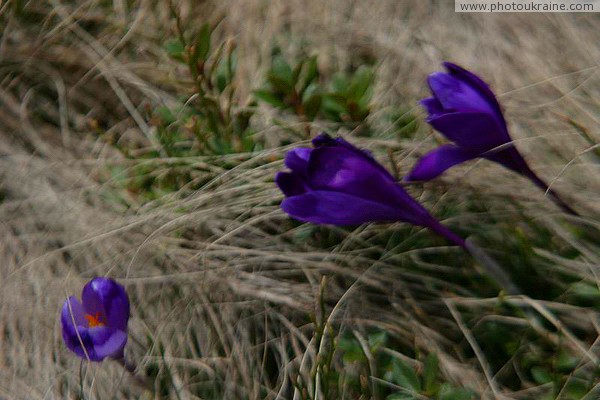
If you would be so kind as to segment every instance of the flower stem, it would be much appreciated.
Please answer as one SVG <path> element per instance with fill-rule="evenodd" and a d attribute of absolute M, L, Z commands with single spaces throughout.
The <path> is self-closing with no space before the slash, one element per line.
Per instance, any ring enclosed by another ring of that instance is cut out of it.
<path fill-rule="evenodd" d="M 137 367 L 134 363 L 127 361 L 124 356 L 123 357 L 115 359 L 132 377 L 139 386 L 148 390 L 151 392 L 154 392 L 154 384 L 148 378 L 140 376 L 136 373 Z"/>
<path fill-rule="evenodd" d="M 565 212 L 574 216 L 581 216 L 563 200 L 556 191 L 549 187 L 550 186 L 532 171 L 525 174 L 533 183 L 546 193 L 549 194 L 552 201 Z"/>
<path fill-rule="evenodd" d="M 427 227 L 436 233 L 446 238 L 450 242 L 459 246 L 466 249 L 466 243 L 464 239 L 437 221 L 434 221 L 427 226 Z"/>
<path fill-rule="evenodd" d="M 463 248 L 482 266 L 486 273 L 488 275 L 493 279 L 505 290 L 507 294 L 514 295 L 522 294 L 522 292 L 506 273 L 504 271 L 501 266 L 488 255 L 485 251 L 478 247 L 470 241 L 467 241 L 440 223 L 436 221 L 427 226 L 432 230 L 445 238 L 451 242 Z"/>
<path fill-rule="evenodd" d="M 498 263 L 493 259 L 481 248 L 476 245 L 470 240 L 465 242 L 466 244 L 465 248 L 474 259 L 484 268 L 485 272 L 497 282 L 505 291 L 508 295 L 519 295 L 523 293 Z"/>
<path fill-rule="evenodd" d="M 82 358 L 80 365 L 79 372 L 80 392 L 80 399 L 82 400 L 86 400 L 83 383 L 84 381 L 84 371 L 83 373 L 84 365 L 84 361 Z"/>

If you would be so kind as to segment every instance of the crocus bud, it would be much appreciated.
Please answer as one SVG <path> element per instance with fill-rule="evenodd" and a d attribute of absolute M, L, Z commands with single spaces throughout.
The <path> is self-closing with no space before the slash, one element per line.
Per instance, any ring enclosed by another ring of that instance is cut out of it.
<path fill-rule="evenodd" d="M 390 222 L 401 221 L 429 228 L 445 237 L 450 241 L 464 247 L 464 240 L 443 226 L 422 206 L 407 193 L 395 180 L 386 169 L 375 160 L 372 155 L 355 147 L 341 138 L 334 139 L 325 134 L 321 134 L 313 140 L 314 148 L 299 148 L 289 151 L 285 158 L 285 163 L 290 172 L 278 172 L 275 181 L 286 197 L 281 206 L 284 211 L 297 220 L 319 224 L 344 225 L 356 225 L 369 222 Z"/>
<path fill-rule="evenodd" d="M 411 181 L 421 181 L 430 180 L 440 175 L 448 169 L 465 161 L 480 157 L 496 162 L 528 178 L 536 185 L 551 195 L 553 200 L 566 212 L 577 215 L 547 184 L 532 171 L 514 145 L 507 129 L 507 125 L 496 97 L 487 84 L 476 75 L 452 63 L 444 62 L 447 72 L 435 72 L 428 77 L 428 83 L 433 96 L 420 101 L 428 113 L 427 122 L 436 130 L 440 132 L 453 143 L 438 147 L 422 157 L 404 180 Z"/>

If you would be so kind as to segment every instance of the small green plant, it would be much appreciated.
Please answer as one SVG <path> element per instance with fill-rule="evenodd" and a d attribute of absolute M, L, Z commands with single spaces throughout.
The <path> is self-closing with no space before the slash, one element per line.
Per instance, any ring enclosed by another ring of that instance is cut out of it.
<path fill-rule="evenodd" d="M 254 94 L 257 99 L 282 110 L 288 110 L 308 121 L 313 121 L 320 111 L 323 97 L 323 90 L 319 81 L 319 74 L 316 56 L 309 57 L 298 62 L 293 66 L 280 55 L 275 55 L 271 67 L 268 71 L 266 78 L 267 82 L 264 88 L 255 91 Z"/>
<path fill-rule="evenodd" d="M 396 356 L 395 352 L 384 351 L 392 345 L 387 332 L 375 330 L 366 336 L 362 343 L 353 335 L 342 335 L 337 344 L 337 350 L 341 351 L 344 374 L 344 383 L 347 389 L 351 388 L 356 391 L 357 395 L 374 396 L 388 400 L 405 400 L 427 398 L 439 400 L 471 400 L 476 399 L 474 393 L 467 389 L 459 388 L 452 384 L 444 381 L 439 368 L 439 361 L 436 355 L 432 353 L 426 356 L 422 363 L 415 362 L 423 367 L 417 367 Z M 365 349 L 367 349 L 374 361 L 374 365 L 370 365 Z M 376 384 L 367 385 L 369 377 L 375 378 Z M 373 366 L 376 370 L 372 370 Z"/>
<path fill-rule="evenodd" d="M 361 66 L 357 70 L 350 74 L 346 73 L 338 73 L 333 76 L 330 83 L 328 93 L 324 96 L 323 105 L 323 114 L 328 119 L 334 121 L 342 122 L 352 126 L 364 121 L 369 116 L 371 109 L 370 103 L 372 99 L 374 79 L 374 72 L 372 68 L 367 66 Z"/>
<path fill-rule="evenodd" d="M 146 115 L 154 131 L 153 147 L 140 149 L 136 145 L 124 142 L 114 145 L 127 157 L 136 161 L 131 168 L 115 168 L 109 177 L 142 201 L 153 200 L 186 187 L 192 190 L 205 182 L 201 172 L 191 167 L 190 157 L 252 152 L 261 145 L 254 140 L 250 121 L 253 115 L 253 104 L 241 106 L 234 79 L 236 71 L 236 47 L 232 40 L 217 41 L 215 37 L 215 27 L 206 22 L 195 31 L 189 32 L 182 28 L 187 25 L 181 20 L 176 9 L 171 8 L 175 24 L 176 37 L 165 40 L 164 49 L 170 58 L 185 67 L 188 73 L 181 81 L 183 95 L 178 104 L 146 109 Z"/>
<path fill-rule="evenodd" d="M 318 118 L 350 126 L 355 126 L 363 122 L 368 116 L 371 110 L 370 105 L 373 90 L 374 74 L 371 67 L 362 66 L 352 73 L 336 73 L 328 79 L 319 73 L 317 60 L 316 56 L 307 57 L 294 64 L 290 63 L 282 55 L 278 54 L 273 58 L 271 66 L 266 75 L 266 83 L 264 87 L 254 92 L 257 99 L 281 110 L 289 111 L 306 121 L 312 121 Z"/>
<path fill-rule="evenodd" d="M 440 400 L 474 400 L 475 396 L 473 392 L 464 388 L 459 388 L 449 383 L 441 381 L 439 366 L 439 360 L 435 354 L 431 353 L 424 360 L 422 371 L 419 372 L 414 368 L 399 358 L 392 358 L 386 367 L 387 371 L 384 376 L 385 380 L 397 386 L 398 390 L 386 397 L 386 400 L 411 400 L 425 397 Z"/>
<path fill-rule="evenodd" d="M 234 79 L 236 71 L 236 55 L 235 44 L 230 40 L 223 41 L 214 48 L 212 47 L 214 28 L 205 22 L 196 33 L 188 36 L 183 29 L 183 24 L 174 9 L 172 11 L 177 22 L 177 38 L 167 41 L 165 48 L 171 58 L 187 66 L 191 80 L 191 94 L 177 110 L 158 110 L 157 126 L 161 143 L 170 156 L 187 155 L 191 152 L 195 154 L 215 154 L 220 155 L 241 152 L 251 151 L 256 147 L 252 138 L 253 132 L 250 126 L 250 119 L 253 114 L 251 107 L 238 106 L 240 101 L 237 95 Z"/>

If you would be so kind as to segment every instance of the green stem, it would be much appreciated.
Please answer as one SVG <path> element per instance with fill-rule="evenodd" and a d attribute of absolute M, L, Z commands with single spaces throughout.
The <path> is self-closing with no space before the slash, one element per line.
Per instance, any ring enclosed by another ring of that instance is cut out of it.
<path fill-rule="evenodd" d="M 580 215 L 563 200 L 556 191 L 549 187 L 550 186 L 532 171 L 529 172 L 524 175 L 529 178 L 533 183 L 546 193 L 550 194 L 550 199 L 565 212 L 571 215 L 580 217 Z"/>
<path fill-rule="evenodd" d="M 435 232 L 444 237 L 451 242 L 465 249 L 483 268 L 488 276 L 495 280 L 507 293 L 513 295 L 522 294 L 522 292 L 506 273 L 498 263 L 494 260 L 483 250 L 470 241 L 467 241 L 437 221 L 433 221 L 428 227 Z"/>

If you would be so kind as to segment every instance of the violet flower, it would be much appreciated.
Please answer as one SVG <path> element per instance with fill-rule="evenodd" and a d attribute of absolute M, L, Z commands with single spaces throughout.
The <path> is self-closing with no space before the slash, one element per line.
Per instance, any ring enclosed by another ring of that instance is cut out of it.
<path fill-rule="evenodd" d="M 426 227 L 445 237 L 453 243 L 465 248 L 465 241 L 438 222 L 429 212 L 408 194 L 383 167 L 367 152 L 360 150 L 341 138 L 334 139 L 326 134 L 321 134 L 312 141 L 315 148 L 299 148 L 289 151 L 285 158 L 285 165 L 292 171 L 277 173 L 275 181 L 286 197 L 281 205 L 282 209 L 295 219 L 316 224 L 357 225 L 369 222 L 390 222 L 401 221 Z"/>
<path fill-rule="evenodd" d="M 80 357 L 92 361 L 101 361 L 105 358 L 123 359 L 125 345 L 127 341 L 127 326 L 129 317 L 130 307 L 128 296 L 123 286 L 109 278 L 98 277 L 93 279 L 84 286 L 82 293 L 82 303 L 74 296 L 70 296 L 63 305 L 61 315 L 62 333 L 63 339 L 68 348 Z"/>
<path fill-rule="evenodd" d="M 482 157 L 501 164 L 507 168 L 528 178 L 536 185 L 551 195 L 553 200 L 566 212 L 577 215 L 548 185 L 531 170 L 512 142 L 500 106 L 488 85 L 476 75 L 452 63 L 444 62 L 444 66 L 448 72 L 435 72 L 428 77 L 428 83 L 433 96 L 420 101 L 428 113 L 427 122 L 453 143 L 441 146 L 422 157 L 410 173 L 405 179 L 409 181 L 418 181 L 431 180 L 453 166 L 475 158 Z"/>

